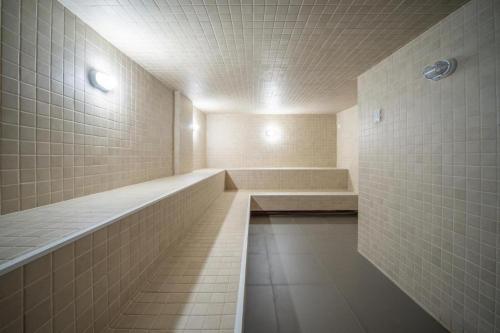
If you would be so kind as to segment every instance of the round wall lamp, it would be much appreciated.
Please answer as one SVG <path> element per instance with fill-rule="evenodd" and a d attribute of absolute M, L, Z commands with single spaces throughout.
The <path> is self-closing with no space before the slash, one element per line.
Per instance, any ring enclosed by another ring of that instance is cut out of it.
<path fill-rule="evenodd" d="M 425 78 L 430 80 L 437 81 L 441 79 L 449 76 L 454 73 L 457 67 L 457 60 L 453 58 L 442 60 L 437 61 L 434 65 L 426 66 L 423 71 L 423 74 Z"/>
<path fill-rule="evenodd" d="M 280 141 L 282 135 L 281 130 L 279 127 L 273 126 L 272 125 L 266 127 L 263 132 L 265 141 L 269 142 L 270 143 L 275 143 Z"/>
<path fill-rule="evenodd" d="M 116 85 L 116 80 L 111 76 L 110 75 L 103 72 L 98 71 L 94 69 L 91 69 L 88 74 L 90 83 L 96 88 L 104 92 L 108 92 L 113 90 L 113 89 Z"/>
<path fill-rule="evenodd" d="M 275 138 L 276 136 L 277 138 L 278 133 L 275 129 L 271 128 L 270 128 L 265 131 L 266 138 L 267 137 L 271 139 Z"/>

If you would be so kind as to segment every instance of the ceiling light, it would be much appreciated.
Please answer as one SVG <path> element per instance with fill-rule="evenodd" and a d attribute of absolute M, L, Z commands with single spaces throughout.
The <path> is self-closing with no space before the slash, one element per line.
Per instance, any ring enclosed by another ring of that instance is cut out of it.
<path fill-rule="evenodd" d="M 89 80 L 92 85 L 93 86 L 98 89 L 104 92 L 108 92 L 113 90 L 113 89 L 116 85 L 116 81 L 113 77 L 108 74 L 101 72 L 98 71 L 92 68 L 89 72 Z"/>

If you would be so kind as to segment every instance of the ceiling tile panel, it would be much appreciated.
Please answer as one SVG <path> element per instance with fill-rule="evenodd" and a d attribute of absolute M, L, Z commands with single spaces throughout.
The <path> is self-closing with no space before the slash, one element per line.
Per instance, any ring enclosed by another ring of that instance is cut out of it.
<path fill-rule="evenodd" d="M 182 91 L 202 110 L 216 112 L 305 113 L 335 112 L 356 104 L 356 77 L 386 57 L 466 2 L 462 0 L 189 0 L 61 0 L 61 2 L 108 40 L 170 87 Z"/>

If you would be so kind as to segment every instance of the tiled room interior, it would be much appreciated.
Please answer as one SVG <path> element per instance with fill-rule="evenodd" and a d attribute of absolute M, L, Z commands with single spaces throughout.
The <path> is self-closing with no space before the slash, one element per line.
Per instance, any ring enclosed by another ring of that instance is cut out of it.
<path fill-rule="evenodd" d="M 138 0 L 0 0 L 0 332 L 212 333 L 335 332 L 403 332 L 500 333 L 500 1 L 496 0 Z"/>

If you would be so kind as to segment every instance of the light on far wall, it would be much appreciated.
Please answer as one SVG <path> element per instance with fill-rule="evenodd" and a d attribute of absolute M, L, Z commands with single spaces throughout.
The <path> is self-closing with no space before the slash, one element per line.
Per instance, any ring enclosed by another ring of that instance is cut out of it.
<path fill-rule="evenodd" d="M 275 143 L 281 140 L 281 132 L 279 128 L 275 126 L 270 125 L 266 127 L 264 131 L 264 137 L 267 142 L 271 143 Z"/>
<path fill-rule="evenodd" d="M 190 129 L 194 132 L 198 131 L 200 127 L 198 124 L 194 123 L 193 122 L 190 126 L 189 125 Z"/>
<path fill-rule="evenodd" d="M 92 68 L 89 72 L 89 80 L 92 85 L 93 86 L 98 89 L 104 92 L 108 92 L 113 90 L 116 85 L 116 80 L 110 75 L 103 72 L 98 71 Z"/>

